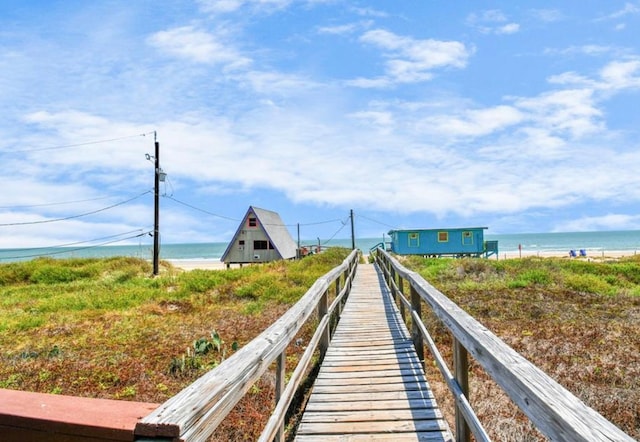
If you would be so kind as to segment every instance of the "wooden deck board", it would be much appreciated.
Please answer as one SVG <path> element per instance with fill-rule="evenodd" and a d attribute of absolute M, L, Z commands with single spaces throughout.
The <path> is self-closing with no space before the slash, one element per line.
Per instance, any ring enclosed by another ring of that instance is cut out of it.
<path fill-rule="evenodd" d="M 451 433 L 436 403 L 414 349 L 410 336 L 383 282 L 372 265 L 360 265 L 349 297 L 324 359 L 296 435 L 297 442 L 333 441 L 453 441 Z"/>

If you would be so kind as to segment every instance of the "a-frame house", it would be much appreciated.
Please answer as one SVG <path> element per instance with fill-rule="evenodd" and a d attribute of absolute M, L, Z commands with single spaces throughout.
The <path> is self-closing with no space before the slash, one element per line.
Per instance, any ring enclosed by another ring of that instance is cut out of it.
<path fill-rule="evenodd" d="M 231 264 L 262 263 L 276 260 L 296 258 L 297 253 L 297 246 L 283 222 L 279 214 L 275 212 L 250 206 L 235 234 L 221 258 L 228 268 Z"/>

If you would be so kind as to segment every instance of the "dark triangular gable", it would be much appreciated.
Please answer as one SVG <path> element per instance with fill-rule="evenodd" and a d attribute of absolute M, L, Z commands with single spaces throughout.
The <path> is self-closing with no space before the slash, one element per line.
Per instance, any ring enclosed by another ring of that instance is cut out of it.
<path fill-rule="evenodd" d="M 296 244 L 282 220 L 279 214 L 275 212 L 250 206 L 233 236 L 220 260 L 224 262 L 252 214 L 258 221 L 258 227 L 264 232 L 276 251 L 282 259 L 290 259 L 296 257 L 297 248 Z"/>

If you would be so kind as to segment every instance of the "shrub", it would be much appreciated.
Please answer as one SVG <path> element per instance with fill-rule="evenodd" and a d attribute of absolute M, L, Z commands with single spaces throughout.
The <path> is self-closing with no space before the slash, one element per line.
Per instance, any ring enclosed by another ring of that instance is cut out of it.
<path fill-rule="evenodd" d="M 587 273 L 585 274 L 578 274 L 568 273 L 564 275 L 564 282 L 567 287 L 573 290 L 580 292 L 599 294 L 616 294 L 616 288 L 612 286 L 603 279 L 595 275 Z"/>
<path fill-rule="evenodd" d="M 548 270 L 542 269 L 532 269 L 530 270 L 524 271 L 516 276 L 508 285 L 509 288 L 521 288 L 536 285 L 545 286 L 551 283 L 553 279 L 550 274 Z"/>

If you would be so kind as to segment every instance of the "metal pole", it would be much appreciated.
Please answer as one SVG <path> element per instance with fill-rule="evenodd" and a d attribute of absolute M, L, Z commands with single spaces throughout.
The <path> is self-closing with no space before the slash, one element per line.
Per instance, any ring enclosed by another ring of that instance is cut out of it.
<path fill-rule="evenodd" d="M 159 142 L 155 141 L 155 161 L 154 184 L 154 233 L 153 262 L 153 275 L 156 276 L 159 272 L 159 174 L 160 170 L 159 149 Z M 155 132 L 154 137 L 155 139 Z"/>
<path fill-rule="evenodd" d="M 299 260 L 301 258 L 301 254 L 300 235 L 300 225 L 301 224 L 297 223 L 297 251 L 296 255 Z"/>
<path fill-rule="evenodd" d="M 351 209 L 350 212 L 351 230 L 352 246 L 352 250 L 355 250 L 356 246 L 355 245 L 355 239 L 354 226 L 354 222 L 353 209 Z"/>

